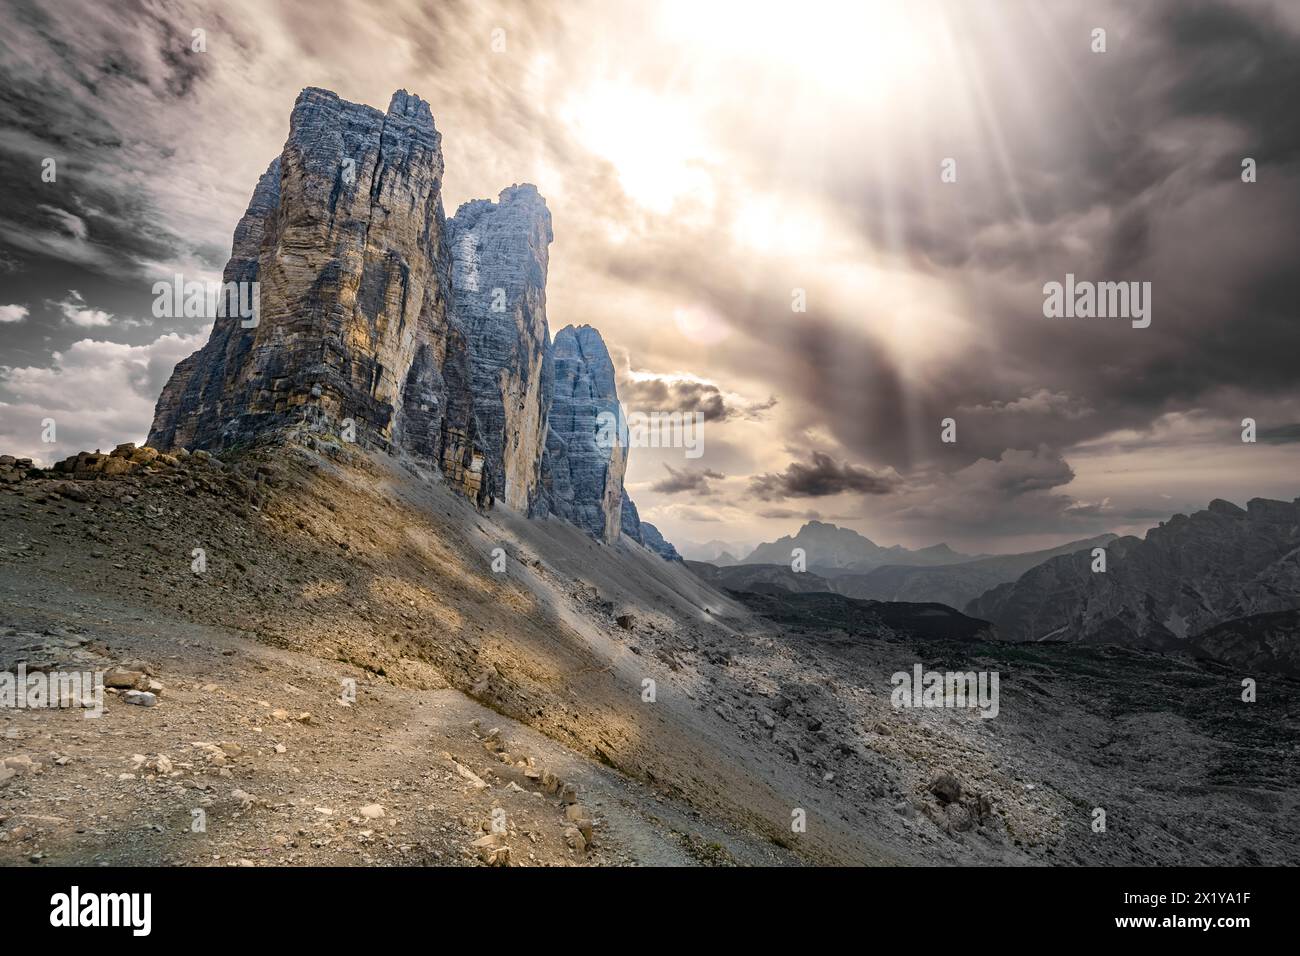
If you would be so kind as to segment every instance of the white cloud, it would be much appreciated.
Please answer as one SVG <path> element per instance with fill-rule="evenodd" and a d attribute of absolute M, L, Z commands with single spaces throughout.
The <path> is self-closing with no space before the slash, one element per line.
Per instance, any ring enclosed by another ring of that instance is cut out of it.
<path fill-rule="evenodd" d="M 7 454 L 30 457 L 46 465 L 81 450 L 110 449 L 123 441 L 143 441 L 151 424 L 156 397 L 177 362 L 199 348 L 210 335 L 210 326 L 190 335 L 166 334 L 143 346 L 86 339 L 77 341 L 65 351 L 54 353 L 50 367 L 0 367 L 0 448 Z M 54 418 L 58 443 L 44 444 L 41 439 L 43 419 Z"/>
<path fill-rule="evenodd" d="M 4 305 L 0 307 L 0 323 L 13 323 L 21 321 L 29 315 L 29 311 L 28 307 L 18 304 Z"/>
<path fill-rule="evenodd" d="M 68 321 L 75 325 L 87 328 L 108 326 L 113 318 L 113 314 L 97 309 L 90 308 L 81 294 L 75 290 L 69 290 L 67 297 L 59 302 L 48 301 L 50 306 L 58 309 Z"/>

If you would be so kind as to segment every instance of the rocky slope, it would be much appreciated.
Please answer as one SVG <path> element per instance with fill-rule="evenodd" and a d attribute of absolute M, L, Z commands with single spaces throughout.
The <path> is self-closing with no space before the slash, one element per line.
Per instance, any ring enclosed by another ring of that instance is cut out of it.
<path fill-rule="evenodd" d="M 1244 669 L 1249 673 L 1280 673 L 1300 680 L 1300 609 L 1246 616 L 1217 625 L 1192 638 L 1192 653 L 1196 656 L 1231 663 Z"/>
<path fill-rule="evenodd" d="M 1300 499 L 1290 502 L 1253 498 L 1244 509 L 1221 499 L 1211 502 L 1207 509 L 1188 516 L 1179 514 L 1147 532 L 1144 540 L 1126 535 L 1106 547 L 1107 561 L 1105 573 L 1094 572 L 1089 552 L 1057 557 L 1032 569 L 1013 583 L 1000 585 L 967 605 L 967 613 L 993 621 L 1002 640 L 1027 641 L 1107 642 L 1149 648 L 1180 648 L 1219 625 L 1242 618 L 1300 608 Z"/>
<path fill-rule="evenodd" d="M 1258 703 L 1242 704 L 1238 673 L 1215 664 L 1114 647 L 988 644 L 950 632 L 962 616 L 921 605 L 863 606 L 840 596 L 761 594 L 752 608 L 626 539 L 604 547 L 567 522 L 529 520 L 505 508 L 479 513 L 458 493 L 378 453 L 303 441 L 231 449 L 224 459 L 127 448 L 60 473 L 29 470 L 0 487 L 0 668 L 120 668 L 163 686 L 154 707 L 131 706 L 115 691 L 98 721 L 71 710 L 0 709 L 0 863 L 273 865 L 737 863 L 1296 864 L 1296 683 L 1262 678 Z M 891 674 L 922 666 L 1000 671 L 1002 704 L 996 720 L 958 711 L 894 709 Z M 1091 831 L 1093 807 L 1108 810 L 1109 832 Z M 194 809 L 206 812 L 207 832 L 191 832 Z M 194 571 L 194 548 L 205 549 L 206 569 Z M 496 548 L 506 552 L 505 570 L 492 570 Z M 806 830 L 791 829 L 796 810 L 806 814 Z M 356 701 L 339 700 L 351 680 Z"/>

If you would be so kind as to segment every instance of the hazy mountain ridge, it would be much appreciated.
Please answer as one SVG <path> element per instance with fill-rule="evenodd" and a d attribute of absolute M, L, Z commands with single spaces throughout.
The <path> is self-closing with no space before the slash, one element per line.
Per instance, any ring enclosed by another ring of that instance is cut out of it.
<path fill-rule="evenodd" d="M 810 562 L 808 571 L 793 572 L 789 558 L 781 563 L 758 563 L 747 561 L 730 566 L 709 562 L 687 562 L 691 567 L 708 580 L 734 590 L 748 590 L 754 584 L 780 584 L 792 592 L 827 591 L 858 599 L 945 604 L 958 610 L 994 586 L 1012 581 L 1025 571 L 1053 557 L 1103 545 L 1115 538 L 1111 533 L 1033 552 L 990 556 L 952 563 L 899 565 L 887 563 L 862 574 L 840 568 L 829 568 Z M 912 557 L 944 558 L 955 553 L 944 544 L 908 553 Z M 779 542 L 767 547 L 769 554 L 785 546 Z M 797 541 L 797 537 L 782 540 Z"/>
<path fill-rule="evenodd" d="M 983 556 L 962 555 L 942 543 L 914 551 L 900 546 L 883 547 L 851 529 L 813 520 L 804 524 L 794 536 L 786 535 L 774 542 L 759 544 L 740 564 L 790 564 L 793 549 L 800 548 L 805 552 L 807 568 L 823 575 L 869 570 L 885 564 L 936 565 L 968 561 Z"/>
<path fill-rule="evenodd" d="M 1094 572 L 1092 556 L 1085 552 L 1056 557 L 1032 569 L 1012 583 L 1000 585 L 966 605 L 966 613 L 992 621 L 1004 641 L 1106 642 L 1161 649 L 1189 649 L 1203 636 L 1223 654 L 1239 655 L 1246 643 L 1276 642 L 1280 618 L 1264 630 L 1243 625 L 1231 641 L 1224 630 L 1211 639 L 1210 631 L 1228 622 L 1300 608 L 1300 499 L 1290 502 L 1255 498 L 1243 509 L 1219 498 L 1191 516 L 1179 514 L 1147 532 L 1144 539 L 1125 535 L 1106 546 L 1106 571 Z M 1257 647 L 1249 656 L 1260 657 Z"/>
<path fill-rule="evenodd" d="M 1030 569 L 1054 557 L 1104 546 L 1117 537 L 1110 533 L 1091 538 L 1074 541 L 1053 548 L 1019 554 L 997 555 L 959 563 L 925 566 L 883 565 L 864 575 L 842 575 L 831 579 L 832 589 L 851 597 L 890 601 L 924 601 L 940 603 L 962 609 L 971 601 L 996 585 L 1013 581 Z"/>

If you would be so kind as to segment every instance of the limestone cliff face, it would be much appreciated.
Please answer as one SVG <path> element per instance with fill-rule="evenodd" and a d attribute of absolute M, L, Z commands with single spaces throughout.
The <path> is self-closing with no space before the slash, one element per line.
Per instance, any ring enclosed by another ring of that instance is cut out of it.
<path fill-rule="evenodd" d="M 328 91 L 308 88 L 295 103 L 285 149 L 263 177 L 237 233 L 227 280 L 260 282 L 260 319 L 249 329 L 238 317 L 216 318 L 212 338 L 202 350 L 180 364 L 160 399 L 149 441 L 157 447 L 224 448 L 274 429 L 304 424 L 323 430 L 341 430 L 344 420 L 352 419 L 360 443 L 409 453 L 444 465 L 470 467 L 474 440 L 473 400 L 465 337 L 450 310 L 451 267 L 441 195 L 443 168 L 440 139 L 426 102 L 401 90 L 393 95 L 387 113 L 345 101 Z"/>
<path fill-rule="evenodd" d="M 609 413 L 622 422 L 622 414 L 617 395 L 613 363 L 598 330 L 586 325 L 578 327 L 566 326 L 556 334 L 553 345 L 554 384 L 546 449 L 542 460 L 542 493 L 538 507 L 573 523 L 609 544 L 618 540 L 623 509 L 623 479 L 627 458 L 626 442 L 610 441 L 610 429 L 601 429 L 601 413 Z"/>
<path fill-rule="evenodd" d="M 209 342 L 200 350 L 180 362 L 164 387 L 156 406 L 155 416 L 148 438 L 148 445 L 164 450 L 207 446 L 212 432 L 221 433 L 218 425 L 227 402 L 227 370 L 239 370 L 247 356 L 253 337 L 242 329 L 238 317 L 216 320 Z M 279 205 L 280 161 L 278 156 L 259 179 L 248 208 L 236 227 L 231 256 L 223 273 L 223 282 L 256 282 L 259 274 L 261 246 L 268 229 L 275 229 L 274 219 Z"/>
<path fill-rule="evenodd" d="M 621 533 L 658 554 L 666 560 L 675 561 L 683 561 L 682 557 L 670 543 L 666 541 L 656 527 L 652 523 L 640 521 L 638 510 L 625 489 L 622 500 Z"/>
<path fill-rule="evenodd" d="M 643 532 L 638 509 L 625 489 L 622 499 L 620 523 L 620 532 L 638 543 L 644 544 Z"/>
<path fill-rule="evenodd" d="M 600 413 L 621 417 L 611 359 L 598 331 L 588 326 L 564 328 L 550 343 L 546 312 L 546 282 L 552 229 L 550 213 L 534 185 L 514 185 L 492 200 L 466 202 L 449 221 L 442 210 L 442 144 L 427 103 L 403 90 L 394 94 L 386 112 L 344 101 L 329 91 L 308 87 L 296 100 L 284 149 L 261 177 L 236 232 L 223 282 L 259 284 L 257 318 L 216 317 L 210 341 L 178 365 L 160 395 L 148 441 L 154 448 L 223 450 L 279 432 L 335 435 L 437 466 L 449 482 L 481 502 L 491 495 L 523 513 L 564 517 L 605 542 L 617 541 L 626 506 L 634 539 L 671 558 L 677 556 L 650 525 L 641 523 L 622 489 L 628 448 L 601 435 Z"/>
<path fill-rule="evenodd" d="M 534 185 L 516 185 L 501 191 L 498 203 L 478 199 L 462 205 L 448 223 L 455 308 L 468 338 L 478 431 L 484 450 L 488 486 L 492 494 L 517 511 L 528 513 L 537 502 L 542 454 L 545 445 L 552 376 L 546 306 L 547 247 L 553 238 L 549 211 Z"/>
<path fill-rule="evenodd" d="M 642 543 L 649 549 L 657 553 L 666 560 L 673 561 L 682 561 L 682 558 L 673 545 L 664 538 L 655 525 L 648 522 L 642 522 L 641 526 L 643 535 Z"/>

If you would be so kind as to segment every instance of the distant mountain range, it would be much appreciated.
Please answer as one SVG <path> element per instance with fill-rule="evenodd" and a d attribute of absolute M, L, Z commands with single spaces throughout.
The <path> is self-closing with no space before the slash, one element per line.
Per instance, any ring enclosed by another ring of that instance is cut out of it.
<path fill-rule="evenodd" d="M 955 608 L 963 608 L 972 600 L 999 584 L 1014 581 L 1030 569 L 1057 556 L 1090 551 L 1095 547 L 1104 546 L 1117 537 L 1112 533 L 1074 541 L 1054 548 L 1025 553 L 992 556 L 950 564 L 925 566 L 883 565 L 865 574 L 840 575 L 831 579 L 833 590 L 851 597 L 885 601 L 914 601 L 943 603 Z"/>
<path fill-rule="evenodd" d="M 1143 539 L 1127 535 L 1108 544 L 1106 571 L 1094 573 L 1089 553 L 1060 556 L 1033 567 L 1013 582 L 998 586 L 966 605 L 966 613 L 993 622 L 1001 640 L 1111 643 L 1158 649 L 1183 649 L 1231 660 L 1274 660 L 1281 669 L 1300 660 L 1296 615 L 1279 614 L 1300 609 L 1300 499 L 1290 502 L 1255 498 L 1243 509 L 1219 498 L 1191 516 L 1179 514 L 1149 531 Z"/>
<path fill-rule="evenodd" d="M 825 576 L 868 571 L 886 564 L 916 566 L 942 565 L 968 561 L 984 555 L 964 555 L 954 551 L 945 543 L 914 551 L 900 546 L 882 547 L 854 530 L 818 521 L 809 521 L 793 536 L 784 536 L 774 542 L 761 544 L 739 563 L 744 564 L 791 564 L 793 548 L 801 548 L 805 553 L 807 570 Z"/>
<path fill-rule="evenodd" d="M 730 566 L 738 563 L 752 550 L 750 545 L 739 543 L 730 543 L 715 539 L 703 543 L 678 541 L 677 547 L 682 556 L 689 560 L 710 562 L 719 566 Z"/>
<path fill-rule="evenodd" d="M 862 574 L 840 567 L 812 566 L 809 551 L 810 571 L 794 572 L 788 559 L 783 563 L 753 563 L 747 561 L 728 567 L 716 562 L 687 562 L 690 567 L 709 582 L 738 591 L 752 590 L 758 585 L 779 585 L 794 593 L 827 591 L 858 599 L 898 602 L 940 603 L 959 609 L 994 586 L 1013 581 L 1030 568 L 1057 556 L 1105 545 L 1116 537 L 1109 534 L 1029 553 L 982 557 L 944 564 L 884 564 Z M 859 551 L 851 560 L 860 565 L 864 551 L 861 541 L 883 553 L 922 560 L 957 554 L 943 545 L 915 551 L 899 548 L 880 548 L 855 532 L 847 531 L 860 541 L 844 538 L 838 540 L 852 543 Z M 805 526 L 798 536 L 782 538 L 794 547 L 810 526 Z M 833 526 L 822 525 L 811 533 L 815 536 L 824 533 L 819 529 Z M 785 547 L 779 542 L 759 549 Z M 847 552 L 846 548 L 836 554 L 840 561 Z"/>
<path fill-rule="evenodd" d="M 1256 498 L 1244 509 L 1219 498 L 1191 516 L 1176 514 L 1143 537 L 1103 535 L 1032 553 L 966 557 L 942 545 L 917 551 L 881 547 L 854 531 L 811 521 L 796 534 L 759 547 L 742 563 L 729 567 L 687 562 L 696 573 L 716 586 L 742 592 L 772 593 L 774 587 L 796 594 L 829 592 L 861 600 L 948 605 L 975 619 L 989 622 L 998 641 L 1104 643 L 1160 651 L 1180 651 L 1254 671 L 1300 676 L 1300 498 L 1290 502 Z M 792 571 L 790 551 L 805 548 L 808 571 Z M 1106 570 L 1094 571 L 1093 548 L 1105 548 Z"/>

